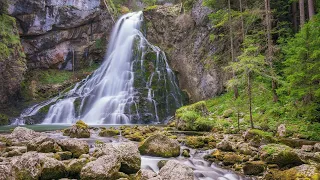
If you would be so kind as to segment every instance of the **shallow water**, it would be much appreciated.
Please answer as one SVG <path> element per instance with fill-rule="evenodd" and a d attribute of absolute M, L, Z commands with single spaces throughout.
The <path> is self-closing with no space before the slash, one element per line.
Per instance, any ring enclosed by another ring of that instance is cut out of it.
<path fill-rule="evenodd" d="M 211 152 L 210 150 L 205 151 L 192 149 L 181 145 L 181 149 L 186 149 L 186 148 L 190 149 L 190 158 L 187 158 L 180 156 L 176 158 L 168 158 L 145 156 L 141 156 L 141 169 L 150 169 L 158 173 L 159 171 L 157 164 L 160 160 L 168 160 L 173 159 L 177 160 L 186 165 L 190 167 L 194 170 L 194 179 L 197 180 L 252 180 L 257 178 L 244 176 L 237 173 L 231 170 L 225 169 L 218 166 L 217 164 L 208 162 L 203 159 L 203 157 Z M 90 138 L 83 138 L 83 140 L 87 141 L 90 147 L 90 152 L 93 152 L 94 148 L 95 141 L 98 140 L 107 143 L 113 143 L 126 142 L 130 141 L 121 136 L 115 137 L 117 138 L 111 137 L 102 137 L 98 136 L 97 130 L 92 133 Z M 57 131 L 49 131 L 46 129 L 48 135 L 56 139 L 63 139 L 68 137 L 62 135 L 62 133 Z M 64 128 L 69 125 L 52 126 L 54 127 L 40 125 L 30 126 L 37 129 L 41 129 L 41 127 L 44 132 L 46 127 L 50 127 L 50 129 L 55 129 Z M 103 127 L 116 127 L 121 125 L 114 126 L 111 125 Z M 137 144 L 139 143 L 133 142 Z"/>

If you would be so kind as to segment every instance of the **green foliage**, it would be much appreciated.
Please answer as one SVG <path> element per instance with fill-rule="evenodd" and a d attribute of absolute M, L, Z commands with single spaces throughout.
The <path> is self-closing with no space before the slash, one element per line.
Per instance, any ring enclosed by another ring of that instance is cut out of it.
<path fill-rule="evenodd" d="M 285 54 L 286 59 L 284 62 L 285 67 L 284 70 L 286 81 L 283 89 L 280 89 L 281 92 L 286 94 L 286 100 L 294 102 L 293 105 L 299 113 L 298 116 L 307 120 L 320 121 L 320 70 L 320 48 L 320 14 L 317 14 L 311 21 L 304 25 L 300 32 L 293 38 L 288 41 L 287 45 L 283 47 Z"/>

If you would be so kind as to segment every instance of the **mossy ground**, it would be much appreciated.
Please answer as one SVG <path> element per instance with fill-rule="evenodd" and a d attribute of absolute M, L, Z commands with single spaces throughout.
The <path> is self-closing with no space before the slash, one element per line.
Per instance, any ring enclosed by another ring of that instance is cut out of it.
<path fill-rule="evenodd" d="M 179 118 L 183 118 L 187 123 L 184 130 L 209 130 L 211 126 L 213 131 L 222 131 L 225 133 L 234 133 L 238 132 L 238 117 L 240 122 L 240 132 L 250 128 L 250 119 L 248 111 L 248 105 L 246 101 L 238 102 L 234 100 L 232 92 L 228 92 L 218 97 L 200 103 L 205 105 L 208 110 L 208 115 L 203 115 L 192 108 L 198 104 L 198 103 L 180 108 L 176 113 L 176 122 L 179 122 Z M 280 124 L 286 124 L 286 137 L 293 137 L 311 140 L 320 140 L 320 123 L 316 122 L 312 122 L 301 118 L 294 113 L 295 109 L 288 104 L 274 103 L 269 101 L 272 96 L 266 92 L 266 94 L 262 94 L 254 98 L 253 119 L 255 128 L 262 130 L 258 134 L 265 136 L 270 138 L 276 134 L 277 128 Z M 227 111 L 234 112 L 226 115 Z"/>

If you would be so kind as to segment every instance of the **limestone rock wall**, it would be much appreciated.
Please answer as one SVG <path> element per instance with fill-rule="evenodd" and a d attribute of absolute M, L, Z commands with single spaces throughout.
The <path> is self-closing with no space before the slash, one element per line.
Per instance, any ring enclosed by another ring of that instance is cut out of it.
<path fill-rule="evenodd" d="M 81 65 L 89 63 L 94 60 L 102 60 L 104 55 L 105 45 L 105 40 L 112 28 L 113 22 L 109 14 L 104 10 L 100 0 L 10 0 L 8 10 L 9 14 L 17 19 L 21 41 L 23 47 L 27 58 L 27 65 L 29 70 L 37 68 L 49 68 L 72 69 L 73 59 L 76 67 L 81 67 Z M 97 45 L 97 41 L 104 42 Z"/>
<path fill-rule="evenodd" d="M 182 13 L 181 5 L 169 6 L 158 6 L 153 9 L 149 9 L 144 12 L 144 16 L 146 21 L 147 31 L 147 37 L 150 42 L 157 45 L 167 53 L 170 66 L 177 72 L 180 88 L 187 92 L 190 98 L 191 102 L 207 99 L 222 93 L 224 89 L 223 85 L 225 76 L 221 67 L 212 64 L 212 55 L 214 54 L 216 45 L 210 41 L 210 34 L 213 30 L 212 26 L 206 16 L 213 11 L 203 6 L 201 0 L 194 4 L 192 10 L 187 13 Z"/>

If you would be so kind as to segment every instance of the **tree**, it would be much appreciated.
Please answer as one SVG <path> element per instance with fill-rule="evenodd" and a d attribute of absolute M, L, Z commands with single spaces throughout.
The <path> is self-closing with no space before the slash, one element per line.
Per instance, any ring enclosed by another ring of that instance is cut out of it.
<path fill-rule="evenodd" d="M 305 23 L 305 11 L 304 0 L 299 0 L 299 4 L 300 16 L 300 26 L 302 27 Z"/>
<path fill-rule="evenodd" d="M 286 59 L 284 63 L 285 67 L 284 71 L 286 78 L 286 87 L 288 94 L 288 99 L 293 102 L 295 102 L 295 106 L 297 107 L 297 111 L 300 111 L 301 116 L 306 118 L 310 120 L 314 120 L 319 121 L 320 119 L 320 62 L 320 55 L 320 13 L 312 18 L 301 30 L 295 37 L 290 40 L 284 48 Z"/>
<path fill-rule="evenodd" d="M 314 4 L 313 0 L 308 0 L 308 5 L 309 19 L 313 19 L 311 18 L 315 15 L 315 11 Z"/>
<path fill-rule="evenodd" d="M 228 87 L 233 87 L 236 83 L 237 85 L 241 84 L 245 86 L 247 90 L 249 110 L 251 128 L 255 128 L 254 127 L 252 112 L 252 101 L 253 97 L 252 90 L 252 85 L 255 78 L 258 75 L 264 74 L 265 68 L 265 60 L 264 62 L 265 57 L 261 54 L 260 42 L 256 39 L 249 36 L 247 36 L 244 43 L 243 42 L 244 47 L 243 52 L 238 58 L 239 60 L 235 62 L 231 62 L 225 69 L 227 70 L 234 71 L 237 75 L 232 78 L 232 79 L 228 81 Z"/>
<path fill-rule="evenodd" d="M 266 20 L 267 38 L 267 47 L 266 60 L 270 67 L 270 69 L 272 73 L 272 77 L 275 77 L 275 71 L 273 65 L 273 45 L 271 33 L 272 27 L 271 15 L 270 0 L 265 0 L 265 6 Z M 273 97 L 273 101 L 276 102 L 278 101 L 278 96 L 276 92 L 276 90 L 277 84 L 275 79 L 272 79 L 272 87 Z"/>
<path fill-rule="evenodd" d="M 292 18 L 294 30 L 295 33 L 298 32 L 298 22 L 297 13 L 298 15 L 297 10 L 297 2 L 293 1 L 292 4 L 292 17 L 294 18 Z"/>

